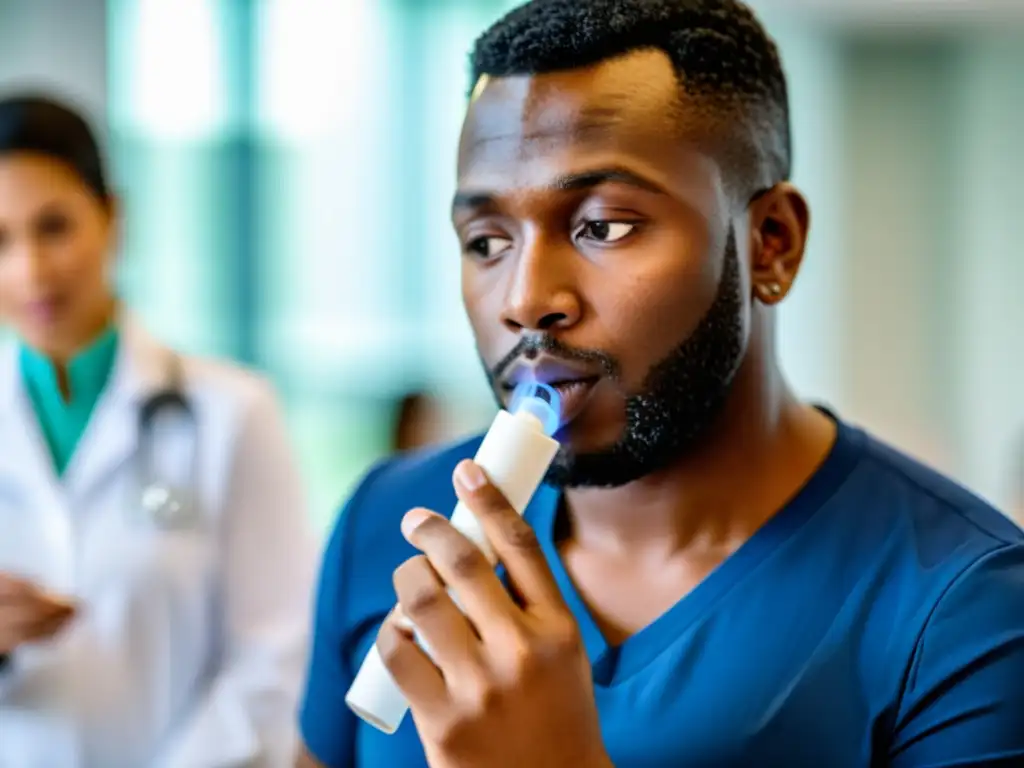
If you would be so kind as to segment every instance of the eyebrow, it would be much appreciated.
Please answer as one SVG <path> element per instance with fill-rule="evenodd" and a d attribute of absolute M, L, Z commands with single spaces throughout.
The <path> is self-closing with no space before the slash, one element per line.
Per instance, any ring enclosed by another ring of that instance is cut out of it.
<path fill-rule="evenodd" d="M 626 169 L 617 167 L 604 168 L 560 175 L 546 185 L 546 189 L 569 192 L 592 189 L 605 183 L 615 183 L 627 185 L 647 192 L 662 195 L 668 194 L 664 188 L 636 173 Z M 455 194 L 453 201 L 453 210 L 493 208 L 496 203 L 496 196 L 490 193 L 478 191 L 460 191 Z"/>

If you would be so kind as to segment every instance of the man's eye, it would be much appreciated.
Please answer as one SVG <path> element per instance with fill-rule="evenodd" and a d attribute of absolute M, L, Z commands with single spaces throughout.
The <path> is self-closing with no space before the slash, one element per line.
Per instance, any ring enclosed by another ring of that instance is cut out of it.
<path fill-rule="evenodd" d="M 477 238 L 469 242 L 466 247 L 466 252 L 475 256 L 486 259 L 494 258 L 512 246 L 512 242 L 510 238 L 491 236 Z"/>
<path fill-rule="evenodd" d="M 614 243 L 626 237 L 634 232 L 638 225 L 628 222 L 600 221 L 592 221 L 584 224 L 579 230 L 576 236 L 603 243 Z"/>

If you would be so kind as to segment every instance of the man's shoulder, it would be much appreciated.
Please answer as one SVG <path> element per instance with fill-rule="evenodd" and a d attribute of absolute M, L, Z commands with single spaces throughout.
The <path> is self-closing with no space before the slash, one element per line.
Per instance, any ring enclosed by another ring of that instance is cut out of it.
<path fill-rule="evenodd" d="M 908 525 L 907 532 L 919 537 L 944 539 L 951 547 L 970 539 L 987 551 L 1004 545 L 1024 543 L 1024 532 L 1008 517 L 991 504 L 952 478 L 930 467 L 877 438 L 864 436 L 864 458 L 859 486 L 865 495 L 885 498 L 887 507 L 896 511 L 900 521 Z"/>
<path fill-rule="evenodd" d="M 885 561 L 890 552 L 899 553 L 889 564 L 888 595 L 875 594 L 872 601 L 889 614 L 875 625 L 886 629 L 877 639 L 878 659 L 883 659 L 886 648 L 905 647 L 894 668 L 898 696 L 891 704 L 894 717 L 891 751 L 902 756 L 900 764 L 929 765 L 955 759 L 957 764 L 984 764 L 984 756 L 1002 754 L 1010 765 L 1024 762 L 1024 705 L 1019 682 L 1024 671 L 1024 532 L 998 509 L 951 478 L 878 441 L 868 441 L 866 466 L 895 515 L 882 515 L 891 524 L 890 539 L 879 541 L 879 557 Z"/>
<path fill-rule="evenodd" d="M 902 626 L 915 637 L 954 584 L 966 578 L 969 584 L 984 578 L 986 563 L 1018 561 L 1016 578 L 1024 584 L 1024 533 L 1007 516 L 951 478 L 866 433 L 854 430 L 860 448 L 855 467 L 833 498 L 830 517 L 834 522 L 831 553 L 850 559 L 860 571 L 875 573 L 878 583 L 887 585 L 885 598 L 876 600 L 894 620 L 887 627 Z M 1015 599 L 1024 595 L 1012 590 Z"/>
<path fill-rule="evenodd" d="M 443 514 L 451 510 L 442 508 L 456 502 L 451 476 L 459 462 L 473 457 L 482 441 L 482 434 L 455 442 L 420 449 L 384 459 L 372 468 L 359 484 L 349 502 L 352 507 L 370 506 L 374 508 L 398 506 L 402 514 L 412 506 L 425 506 Z"/>
<path fill-rule="evenodd" d="M 400 534 L 400 522 L 405 513 L 415 507 L 425 507 L 448 517 L 457 501 L 452 483 L 452 474 L 460 461 L 474 456 L 483 438 L 478 435 L 457 442 L 418 450 L 385 459 L 370 469 L 359 483 L 342 509 L 336 524 L 345 543 L 346 557 L 353 561 L 360 573 L 379 570 L 387 574 L 414 552 Z"/>

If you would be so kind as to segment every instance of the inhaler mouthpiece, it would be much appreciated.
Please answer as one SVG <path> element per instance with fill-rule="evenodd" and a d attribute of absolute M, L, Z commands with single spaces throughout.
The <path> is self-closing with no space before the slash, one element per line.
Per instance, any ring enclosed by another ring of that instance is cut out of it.
<path fill-rule="evenodd" d="M 542 425 L 544 433 L 549 436 L 553 436 L 560 426 L 561 414 L 561 398 L 556 389 L 544 383 L 528 381 L 516 385 L 508 410 L 514 415 L 520 413 L 528 413 L 537 419 Z"/>

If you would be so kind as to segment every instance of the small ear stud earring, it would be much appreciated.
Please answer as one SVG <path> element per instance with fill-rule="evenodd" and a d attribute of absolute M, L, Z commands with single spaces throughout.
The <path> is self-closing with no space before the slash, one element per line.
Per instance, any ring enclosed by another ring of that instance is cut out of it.
<path fill-rule="evenodd" d="M 769 295 L 773 297 L 777 297 L 782 295 L 783 290 L 781 284 L 776 282 L 772 282 L 766 286 L 766 290 Z"/>

